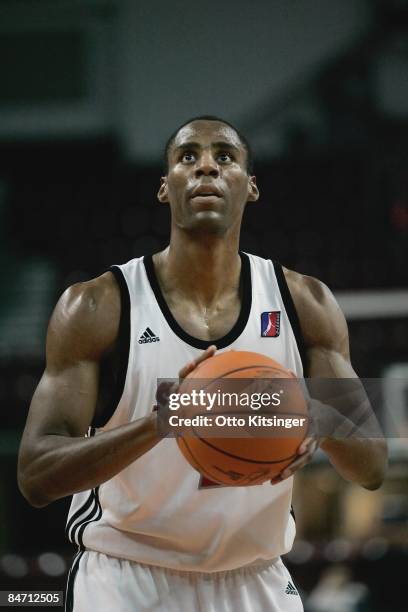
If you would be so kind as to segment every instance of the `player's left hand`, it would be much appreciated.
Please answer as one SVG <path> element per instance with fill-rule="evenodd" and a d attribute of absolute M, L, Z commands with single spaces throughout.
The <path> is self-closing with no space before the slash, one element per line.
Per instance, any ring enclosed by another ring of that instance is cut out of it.
<path fill-rule="evenodd" d="M 296 457 L 287 467 L 282 470 L 283 471 L 271 480 L 271 485 L 277 484 L 288 478 L 305 465 L 310 462 L 319 445 L 319 440 L 315 436 L 311 435 L 304 439 L 298 449 Z"/>

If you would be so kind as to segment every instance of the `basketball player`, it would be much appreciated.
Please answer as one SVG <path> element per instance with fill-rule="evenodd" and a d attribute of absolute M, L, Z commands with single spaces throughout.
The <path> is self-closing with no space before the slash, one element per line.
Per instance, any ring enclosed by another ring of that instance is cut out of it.
<path fill-rule="evenodd" d="M 171 240 L 165 251 L 117 266 L 96 279 L 70 287 L 56 304 L 47 335 L 47 367 L 34 395 L 20 449 L 19 482 L 23 494 L 37 508 L 68 495 L 74 494 L 67 525 L 68 538 L 79 546 L 68 580 L 66 609 L 81 612 L 213 611 L 218 612 L 293 612 L 303 610 L 297 590 L 279 556 L 291 550 L 296 528 L 291 511 L 292 474 L 311 458 L 317 442 L 309 437 L 301 446 L 296 461 L 271 483 L 249 487 L 204 486 L 199 474 L 184 460 L 173 438 L 159 439 L 154 409 L 157 378 L 183 377 L 217 350 L 251 350 L 270 356 L 302 377 L 356 377 L 349 360 L 348 337 L 345 320 L 329 290 L 317 280 L 297 274 L 267 260 L 239 252 L 240 225 L 246 203 L 258 200 L 258 188 L 251 172 L 251 153 L 247 142 L 230 123 L 214 118 L 198 118 L 185 123 L 170 139 L 166 148 L 167 172 L 162 179 L 157 199 L 171 209 Z M 373 490 L 382 483 L 387 454 L 383 443 L 375 440 L 325 438 L 320 443 L 336 470 L 347 479 Z M 96 430 L 93 426 L 101 381 L 101 363 L 110 356 L 117 357 L 116 384 L 110 412 Z M 278 324 L 266 336 L 261 327 L 262 313 L 273 314 Z"/>

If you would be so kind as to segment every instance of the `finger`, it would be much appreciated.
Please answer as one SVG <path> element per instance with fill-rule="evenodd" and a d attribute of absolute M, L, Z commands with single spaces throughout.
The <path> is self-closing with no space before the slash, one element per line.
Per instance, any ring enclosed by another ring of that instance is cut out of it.
<path fill-rule="evenodd" d="M 311 458 L 302 458 L 302 459 L 292 463 L 291 465 L 286 468 L 279 474 L 271 480 L 271 484 L 276 484 L 283 481 L 292 476 L 294 472 L 306 465 Z"/>
<path fill-rule="evenodd" d="M 310 462 L 313 457 L 315 451 L 317 446 L 316 440 L 311 440 L 310 444 L 306 451 L 293 461 L 279 474 L 271 480 L 271 484 L 276 484 L 290 477 L 294 472 L 303 467 Z"/>
<path fill-rule="evenodd" d="M 315 450 L 315 446 L 316 445 L 312 444 L 307 448 L 306 452 L 297 455 L 297 457 L 284 469 L 298 469 L 299 466 L 303 466 L 303 465 L 311 460 L 314 454 Z"/>
<path fill-rule="evenodd" d="M 303 455 L 298 459 L 294 461 L 282 471 L 281 476 L 284 478 L 286 478 L 297 470 L 304 466 L 305 465 L 312 459 L 313 455 L 313 453 L 307 453 Z"/>
<path fill-rule="evenodd" d="M 179 371 L 179 378 L 182 379 L 186 377 L 190 373 L 202 362 L 215 354 L 217 347 L 214 345 L 209 346 L 202 354 L 187 364 Z"/>
<path fill-rule="evenodd" d="M 189 373 L 193 371 L 196 366 L 194 361 L 192 361 L 185 365 L 179 372 L 179 378 L 180 380 L 186 377 Z"/>
<path fill-rule="evenodd" d="M 162 403 L 166 403 L 168 399 L 172 389 L 173 385 L 173 383 L 169 382 L 163 382 L 159 384 L 159 385 L 156 392 L 156 400 L 159 404 Z"/>
<path fill-rule="evenodd" d="M 195 367 L 200 363 L 214 355 L 217 349 L 216 345 L 211 345 L 200 355 L 196 358 L 194 359 L 193 363 L 195 363 Z"/>
<path fill-rule="evenodd" d="M 316 438 L 309 436 L 310 437 L 306 437 L 300 445 L 297 451 L 297 455 L 302 455 L 315 446 L 317 446 L 317 443 Z"/>

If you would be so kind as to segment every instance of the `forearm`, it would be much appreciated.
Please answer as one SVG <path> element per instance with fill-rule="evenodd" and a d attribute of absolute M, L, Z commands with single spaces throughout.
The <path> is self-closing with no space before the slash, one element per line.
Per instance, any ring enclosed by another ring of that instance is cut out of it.
<path fill-rule="evenodd" d="M 40 507 L 60 498 L 95 487 L 110 479 L 157 444 L 161 439 L 157 434 L 156 414 L 146 417 L 89 438 L 64 436 L 51 434 L 41 436 L 34 445 L 29 446 L 19 460 L 18 475 L 20 490 L 32 505 Z"/>
<path fill-rule="evenodd" d="M 357 483 L 366 488 L 373 490 L 380 487 L 384 479 L 387 467 L 387 446 L 384 439 L 375 439 L 353 438 L 345 439 L 325 438 L 321 441 L 320 446 L 327 455 L 334 468 L 344 478 L 349 481 Z"/>

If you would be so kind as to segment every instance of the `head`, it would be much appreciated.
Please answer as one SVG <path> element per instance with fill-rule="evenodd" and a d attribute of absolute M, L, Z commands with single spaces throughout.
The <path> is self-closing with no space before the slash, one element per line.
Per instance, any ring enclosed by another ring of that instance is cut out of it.
<path fill-rule="evenodd" d="M 216 117 L 202 116 L 190 120 L 175 131 L 166 143 L 165 154 L 166 174 L 162 178 L 158 198 L 160 202 L 170 204 L 172 215 L 172 225 L 186 230 L 221 234 L 225 233 L 231 228 L 239 228 L 246 202 L 258 200 L 259 195 L 255 178 L 252 174 L 252 156 L 248 141 L 229 123 Z"/>

